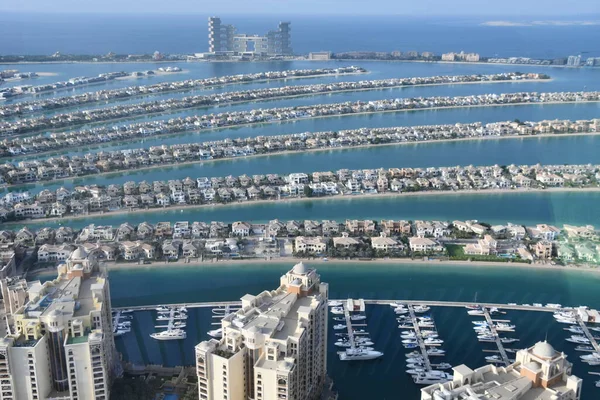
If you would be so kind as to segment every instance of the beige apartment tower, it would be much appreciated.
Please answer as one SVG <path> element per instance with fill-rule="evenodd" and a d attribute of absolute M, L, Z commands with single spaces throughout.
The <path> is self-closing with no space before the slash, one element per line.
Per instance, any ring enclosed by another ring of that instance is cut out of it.
<path fill-rule="evenodd" d="M 98 263 L 94 257 L 87 254 L 82 247 L 74 251 L 65 263 L 58 266 L 58 278 L 42 284 L 38 281 L 25 285 L 11 285 L 4 288 L 17 308 L 12 315 L 12 326 L 9 334 L 0 340 L 0 400 L 35 400 L 56 399 L 85 400 L 108 400 L 115 356 L 108 280 L 99 270 Z M 23 296 L 25 287 L 28 292 Z"/>
<path fill-rule="evenodd" d="M 242 297 L 242 309 L 227 316 L 222 321 L 223 339 L 200 342 L 196 347 L 196 361 L 200 400 L 310 400 L 319 398 L 326 384 L 326 350 L 328 285 L 321 282 L 316 270 L 300 263 L 280 278 L 280 286 L 275 290 Z"/>

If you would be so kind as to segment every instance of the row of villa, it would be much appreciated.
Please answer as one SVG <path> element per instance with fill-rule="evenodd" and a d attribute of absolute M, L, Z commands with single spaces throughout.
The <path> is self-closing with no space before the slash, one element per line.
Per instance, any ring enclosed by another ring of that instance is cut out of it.
<path fill-rule="evenodd" d="M 354 195 L 359 194 L 397 193 L 421 191 L 456 191 L 501 189 L 506 190 L 570 186 L 575 188 L 596 187 L 600 178 L 600 165 L 535 165 L 485 166 L 371 169 L 359 170 L 342 169 L 335 172 L 294 173 L 287 175 L 270 174 L 266 175 L 188 178 L 182 180 L 129 182 L 122 185 L 113 184 L 103 187 L 97 185 L 77 186 L 70 190 L 62 187 L 54 191 L 45 189 L 33 196 L 26 192 L 10 192 L 0 199 L 0 217 L 6 219 L 23 219 L 66 216 L 125 210 L 177 207 L 191 205 L 270 200 L 282 200 L 290 198 Z"/>
<path fill-rule="evenodd" d="M 600 119 L 575 121 L 563 120 L 532 122 L 499 122 L 483 124 L 479 123 L 379 128 L 364 128 L 334 132 L 312 132 L 273 136 L 264 136 L 185 144 L 166 145 L 120 151 L 89 153 L 84 156 L 72 156 L 64 155 L 43 160 L 21 161 L 16 164 L 7 163 L 0 165 L 0 183 L 17 184 L 51 180 L 125 170 L 129 171 L 154 165 L 162 165 L 218 159 L 244 157 L 262 154 L 275 154 L 290 151 L 343 148 L 372 145 L 418 142 L 468 138 L 475 138 L 577 133 L 594 133 L 600 131 Z"/>
<path fill-rule="evenodd" d="M 253 124 L 275 123 L 310 118 L 340 116 L 361 114 L 461 107 L 472 107 L 579 102 L 600 102 L 600 92 L 525 93 L 492 94 L 455 97 L 400 98 L 364 102 L 363 101 L 267 109 L 258 109 L 247 111 L 232 111 L 215 114 L 206 114 L 136 123 L 128 125 L 107 127 L 107 126 L 93 128 L 80 131 L 58 132 L 25 137 L 7 138 L 0 142 L 0 155 L 40 152 L 100 143 L 117 142 L 152 136 L 174 134 L 193 131 L 197 132 L 208 130 Z"/>
<path fill-rule="evenodd" d="M 181 110 L 194 108 L 218 106 L 243 102 L 265 101 L 298 96 L 309 96 L 350 91 L 368 90 L 409 86 L 437 84 L 452 84 L 464 82 L 486 82 L 500 79 L 493 79 L 496 75 L 471 75 L 463 76 L 407 78 L 389 79 L 369 81 L 333 82 L 324 84 L 302 85 L 278 87 L 271 87 L 233 92 L 224 92 L 201 95 L 190 96 L 179 99 L 171 98 L 141 103 L 121 104 L 99 109 L 78 110 L 68 113 L 34 117 L 0 122 L 0 136 L 8 136 L 34 132 L 42 130 L 71 127 L 84 124 L 106 122 L 143 115 L 169 113 Z M 412 109 L 421 106 L 422 101 L 446 103 L 452 98 L 435 97 L 426 99 L 419 98 L 413 99 L 404 99 L 405 106 Z M 507 73 L 501 75 L 506 81 L 512 81 L 517 75 L 522 82 L 530 75 L 537 78 L 538 74 L 518 75 Z M 478 100 L 477 104 L 482 101 L 489 104 L 486 100 Z"/>
<path fill-rule="evenodd" d="M 40 111 L 61 109 L 110 100 L 122 100 L 145 95 L 150 95 L 195 89 L 203 89 L 231 84 L 248 83 L 256 81 L 299 78 L 360 73 L 367 73 L 363 68 L 352 66 L 336 68 L 273 71 L 198 79 L 192 79 L 135 86 L 92 92 L 57 98 L 32 100 L 0 107 L 0 116 L 20 115 Z M 27 93 L 36 93 L 107 81 L 126 76 L 131 74 L 123 72 L 103 73 L 95 77 L 88 77 L 74 78 L 67 81 L 44 85 L 28 87 L 21 90 Z M 146 71 L 145 75 L 153 74 L 153 71 Z M 132 75 L 137 75 L 136 71 Z"/>
<path fill-rule="evenodd" d="M 252 257 L 279 256 L 283 254 L 298 256 L 353 256 L 360 251 L 369 256 L 388 256 L 405 257 L 423 255 L 446 255 L 446 247 L 460 245 L 466 257 L 502 255 L 511 259 L 533 262 L 548 262 L 557 259 L 569 264 L 575 262 L 598 263 L 600 252 L 599 233 L 591 226 L 564 225 L 562 229 L 546 224 L 527 226 L 510 223 L 492 226 L 475 220 L 462 221 L 350 220 L 342 222 L 329 220 L 281 221 L 276 219 L 264 224 L 238 221 L 231 224 L 215 221 L 208 223 L 198 221 L 160 222 L 155 225 L 145 222 L 135 226 L 125 222 L 118 227 L 90 225 L 78 231 L 64 225 L 56 229 L 45 227 L 33 232 L 27 226 L 18 231 L 0 230 L 0 247 L 3 252 L 12 250 L 20 254 L 37 250 L 38 262 L 58 262 L 66 260 L 79 243 L 89 252 L 97 252 L 101 259 L 129 261 L 223 256 L 236 257 L 242 255 Z M 562 249 L 566 242 L 578 250 L 576 255 L 567 257 Z M 244 250 L 244 244 L 251 244 L 249 252 Z M 284 251 L 287 246 L 292 251 Z"/>

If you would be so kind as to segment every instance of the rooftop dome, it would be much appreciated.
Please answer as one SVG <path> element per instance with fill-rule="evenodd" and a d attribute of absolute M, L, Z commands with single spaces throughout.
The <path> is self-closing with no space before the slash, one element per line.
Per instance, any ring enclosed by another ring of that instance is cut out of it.
<path fill-rule="evenodd" d="M 83 247 L 79 247 L 71 254 L 71 258 L 74 259 L 80 260 L 85 259 L 87 258 L 88 254 Z"/>
<path fill-rule="evenodd" d="M 293 272 L 296 274 L 305 274 L 308 272 L 308 268 L 306 266 L 303 262 L 298 262 L 293 268 Z"/>
<path fill-rule="evenodd" d="M 539 357 L 546 358 L 553 358 L 556 352 L 554 348 L 546 341 L 542 341 L 544 342 L 538 342 L 534 347 L 532 353 L 537 356 Z"/>

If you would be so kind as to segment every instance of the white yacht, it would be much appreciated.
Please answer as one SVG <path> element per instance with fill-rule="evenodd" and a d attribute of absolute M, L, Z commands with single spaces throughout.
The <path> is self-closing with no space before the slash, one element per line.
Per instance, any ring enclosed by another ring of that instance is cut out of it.
<path fill-rule="evenodd" d="M 336 330 L 346 329 L 347 326 L 344 324 L 337 324 L 333 326 L 333 329 Z"/>
<path fill-rule="evenodd" d="M 441 356 L 445 355 L 446 351 L 441 349 L 436 348 L 432 348 L 427 350 L 427 354 L 430 356 Z"/>
<path fill-rule="evenodd" d="M 168 307 L 164 306 L 159 306 L 155 308 L 156 311 L 161 312 L 167 312 L 171 310 Z"/>
<path fill-rule="evenodd" d="M 416 313 L 424 313 L 430 310 L 430 307 L 425 305 L 417 305 L 413 307 L 413 311 Z"/>
<path fill-rule="evenodd" d="M 580 356 L 580 359 L 583 361 L 600 361 L 600 353 L 598 353 L 594 352 L 594 353 L 587 355 Z"/>
<path fill-rule="evenodd" d="M 406 344 L 418 344 L 416 340 L 412 339 L 406 339 L 401 341 L 403 342 L 401 343 Z"/>
<path fill-rule="evenodd" d="M 443 363 L 436 364 L 432 364 L 433 367 L 438 370 L 445 370 L 453 368 L 453 366 L 452 365 L 448 363 L 442 362 Z"/>
<path fill-rule="evenodd" d="M 336 321 L 341 322 L 346 321 L 345 317 L 334 317 L 333 320 Z"/>
<path fill-rule="evenodd" d="M 383 356 L 382 352 L 377 351 L 358 348 L 359 349 L 348 349 L 344 352 L 339 352 L 339 357 L 341 361 L 369 360 L 375 359 Z"/>
<path fill-rule="evenodd" d="M 429 385 L 437 383 L 444 383 L 452 379 L 452 375 L 444 372 L 438 371 L 429 371 L 424 373 L 420 373 L 416 375 L 413 375 L 413 380 L 416 384 L 423 385 Z"/>
<path fill-rule="evenodd" d="M 441 339 L 431 338 L 427 338 L 424 340 L 424 344 L 427 346 L 439 346 L 445 342 Z"/>
<path fill-rule="evenodd" d="M 580 327 L 576 326 L 570 326 L 569 328 L 565 328 L 563 329 L 572 333 L 578 334 L 582 334 L 585 332 Z"/>
<path fill-rule="evenodd" d="M 211 330 L 207 332 L 209 336 L 219 339 L 222 338 L 222 333 L 223 335 L 222 328 L 218 328 L 220 329 Z"/>
<path fill-rule="evenodd" d="M 413 366 L 414 367 L 408 366 L 407 367 L 411 369 L 407 369 L 406 372 L 411 375 L 416 375 L 426 373 L 427 371 L 425 368 Z"/>
<path fill-rule="evenodd" d="M 576 347 L 575 348 L 576 351 L 585 352 L 594 352 L 595 350 L 596 349 L 592 346 L 581 345 Z"/>
<path fill-rule="evenodd" d="M 519 339 L 515 338 L 500 338 L 501 342 L 505 344 L 513 343 L 519 341 Z"/>
<path fill-rule="evenodd" d="M 419 364 L 424 362 L 424 358 L 421 356 L 417 357 L 411 358 L 406 359 L 407 364 Z"/>
<path fill-rule="evenodd" d="M 586 344 L 586 345 L 590 343 L 589 339 L 583 336 L 573 335 L 571 337 L 566 339 L 566 341 L 573 343 L 580 344 Z"/>
<path fill-rule="evenodd" d="M 490 356 L 486 356 L 485 359 L 488 362 L 503 362 L 502 358 L 500 356 L 496 355 L 492 355 Z"/>
<path fill-rule="evenodd" d="M 498 322 L 495 327 L 497 331 L 504 332 L 514 332 L 516 327 L 517 326 L 513 325 L 506 323 Z"/>
<path fill-rule="evenodd" d="M 158 340 L 178 340 L 185 339 L 186 337 L 186 332 L 180 329 L 171 329 L 173 330 L 168 330 L 151 334 L 150 335 L 151 338 Z"/>
<path fill-rule="evenodd" d="M 421 353 L 417 351 L 412 351 L 412 352 L 405 354 L 406 358 L 410 358 L 419 357 L 421 356 Z"/>
<path fill-rule="evenodd" d="M 342 347 L 347 347 L 347 348 L 351 347 L 351 343 L 348 341 L 338 341 L 334 343 L 335 346 Z"/>
<path fill-rule="evenodd" d="M 343 302 L 341 301 L 330 300 L 328 303 L 329 306 L 332 307 L 339 307 L 343 306 Z"/>
<path fill-rule="evenodd" d="M 367 317 L 364 315 L 353 315 L 349 318 L 353 321 L 358 321 L 365 320 Z"/>
<path fill-rule="evenodd" d="M 395 302 L 393 302 L 389 303 L 390 306 L 394 308 L 404 308 L 405 306 L 404 304 Z"/>
<path fill-rule="evenodd" d="M 551 308 L 558 309 L 562 308 L 562 305 L 560 304 L 549 303 L 544 306 L 547 308 Z"/>
<path fill-rule="evenodd" d="M 414 339 L 418 336 L 415 335 L 417 334 L 413 332 L 409 332 L 407 333 L 403 333 L 401 334 L 401 338 L 406 339 Z"/>
<path fill-rule="evenodd" d="M 480 316 L 484 315 L 484 312 L 481 310 L 469 310 L 468 313 L 469 315 L 474 316 Z"/>
<path fill-rule="evenodd" d="M 332 307 L 330 311 L 333 314 L 340 315 L 344 314 L 344 308 L 342 307 Z"/>

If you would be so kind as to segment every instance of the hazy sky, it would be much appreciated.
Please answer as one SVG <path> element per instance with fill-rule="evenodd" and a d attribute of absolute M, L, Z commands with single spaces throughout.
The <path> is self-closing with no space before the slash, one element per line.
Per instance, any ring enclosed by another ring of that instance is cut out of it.
<path fill-rule="evenodd" d="M 397 0 L 210 0 L 128 0 L 0 0 L 0 10 L 6 11 L 71 12 L 108 12 L 112 13 L 125 12 L 141 12 L 219 14 L 240 14 L 244 13 L 289 15 L 298 14 L 353 14 L 357 15 L 372 14 L 380 15 L 403 14 L 469 16 L 501 17 L 510 16 L 514 17 L 525 16 L 572 16 L 581 20 L 590 19 L 586 14 L 600 14 L 600 0 L 579 0 L 575 1 L 555 0 L 410 0 L 401 1 Z"/>

